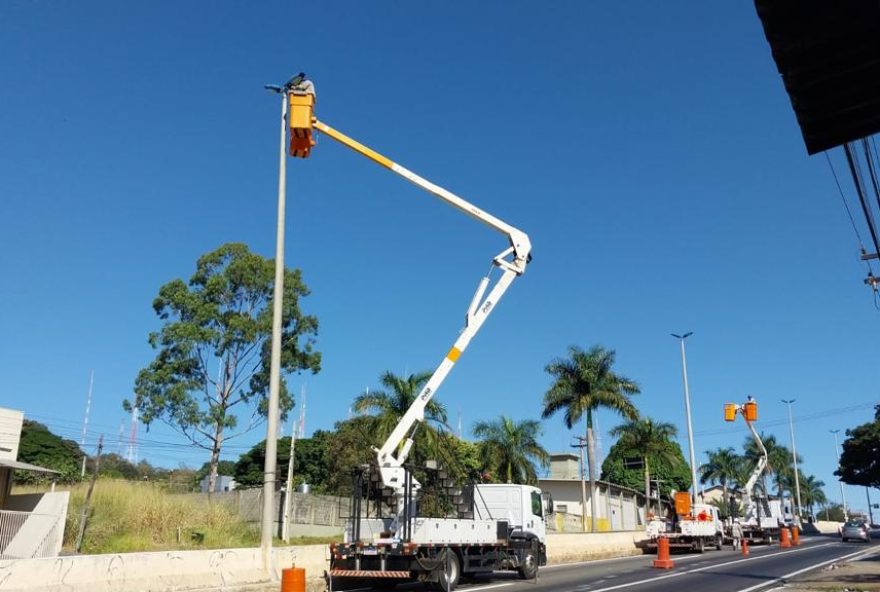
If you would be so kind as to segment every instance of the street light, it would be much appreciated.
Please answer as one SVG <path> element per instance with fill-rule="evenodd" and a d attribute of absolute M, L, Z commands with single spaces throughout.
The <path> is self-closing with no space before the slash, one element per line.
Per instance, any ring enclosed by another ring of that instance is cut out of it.
<path fill-rule="evenodd" d="M 271 565 L 270 558 L 273 537 L 275 489 L 277 462 L 277 431 L 280 385 L 280 367 L 282 316 L 283 312 L 284 248 L 286 180 L 286 126 L 289 83 L 283 86 L 265 85 L 266 89 L 281 95 L 281 114 L 278 187 L 275 271 L 271 344 L 270 377 L 263 487 L 263 500 L 261 522 L 261 549 L 263 557 L 263 563 L 266 570 Z"/>
<path fill-rule="evenodd" d="M 847 507 L 844 490 L 843 482 L 839 479 L 839 483 L 844 515 L 844 520 L 848 522 L 848 514 Z M 829 430 L 834 435 L 835 443 L 835 454 L 838 459 L 838 465 L 839 461 L 840 454 L 838 437 L 839 429 Z"/>
<path fill-rule="evenodd" d="M 696 506 L 697 500 L 697 491 L 696 470 L 693 435 L 691 416 L 691 412 L 687 372 L 685 346 L 685 340 L 694 333 L 688 332 L 682 335 L 671 333 L 671 336 L 679 340 L 681 352 L 684 393 L 687 422 L 687 428 L 689 448 L 690 464 L 693 490 L 692 495 L 692 504 Z"/>
<path fill-rule="evenodd" d="M 797 458 L 793 425 L 792 410 L 791 406 L 795 401 L 795 399 L 787 400 L 782 399 L 782 402 L 788 406 L 788 410 L 790 429 L 790 433 L 794 471 L 796 495 L 796 522 L 800 524 L 801 507 L 801 495 L 799 485 L 799 478 Z"/>

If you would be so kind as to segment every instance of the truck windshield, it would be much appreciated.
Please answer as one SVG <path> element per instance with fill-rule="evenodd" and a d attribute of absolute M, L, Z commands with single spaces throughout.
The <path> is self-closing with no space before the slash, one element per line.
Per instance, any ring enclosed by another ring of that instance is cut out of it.
<path fill-rule="evenodd" d="M 542 500 L 540 494 L 535 492 L 531 492 L 531 510 L 533 515 L 541 517 L 543 516 L 543 507 Z"/>

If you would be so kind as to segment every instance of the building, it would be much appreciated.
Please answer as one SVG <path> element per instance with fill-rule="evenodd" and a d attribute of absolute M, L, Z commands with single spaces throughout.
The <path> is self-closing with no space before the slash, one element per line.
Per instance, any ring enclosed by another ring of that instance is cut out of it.
<path fill-rule="evenodd" d="M 554 516 L 548 522 L 549 527 L 557 531 L 583 532 L 582 517 L 586 514 L 587 530 L 591 530 L 593 517 L 591 515 L 591 493 L 589 480 L 582 484 L 578 456 L 570 453 L 557 453 L 550 456 L 550 476 L 539 480 L 538 484 L 542 491 L 550 493 L 554 502 Z M 603 481 L 597 481 L 596 486 L 597 505 L 596 528 L 600 531 L 640 530 L 645 528 L 645 496 L 641 492 Z M 586 507 L 582 502 L 584 490 L 586 495 Z"/>
<path fill-rule="evenodd" d="M 236 490 L 237 484 L 232 476 L 222 475 L 217 475 L 215 482 L 214 493 L 221 492 L 226 492 Z M 200 491 L 207 494 L 208 490 L 209 476 L 205 476 L 200 483 Z"/>
<path fill-rule="evenodd" d="M 17 457 L 23 421 L 23 412 L 0 407 L 0 559 L 54 557 L 60 553 L 62 544 L 70 492 L 53 492 L 12 495 L 11 490 L 15 470 L 57 474 L 56 471 L 18 461 Z"/>

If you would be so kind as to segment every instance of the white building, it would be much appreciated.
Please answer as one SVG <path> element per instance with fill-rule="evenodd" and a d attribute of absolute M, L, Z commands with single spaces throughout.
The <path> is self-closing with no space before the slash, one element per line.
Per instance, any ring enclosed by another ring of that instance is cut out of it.
<path fill-rule="evenodd" d="M 218 475 L 216 478 L 215 483 L 214 492 L 224 492 L 236 490 L 237 484 L 232 476 Z M 206 494 L 209 490 L 209 476 L 205 476 L 200 483 L 200 491 Z"/>
<path fill-rule="evenodd" d="M 58 473 L 49 469 L 17 461 L 17 457 L 23 421 L 23 412 L 0 407 L 0 559 L 54 557 L 61 552 L 69 498 L 69 492 L 53 492 L 30 494 L 12 495 L 13 471 L 20 470 L 47 473 Z"/>

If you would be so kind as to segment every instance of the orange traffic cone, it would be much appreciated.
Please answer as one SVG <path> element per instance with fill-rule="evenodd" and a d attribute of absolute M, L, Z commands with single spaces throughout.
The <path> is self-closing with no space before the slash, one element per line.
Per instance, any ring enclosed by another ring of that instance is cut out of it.
<path fill-rule="evenodd" d="M 282 569 L 281 592 L 305 592 L 305 569 L 301 568 L 294 567 L 290 568 Z"/>
<path fill-rule="evenodd" d="M 791 544 L 794 546 L 800 546 L 799 537 L 799 529 L 796 525 L 791 528 Z"/>
<path fill-rule="evenodd" d="M 674 563 L 670 560 L 669 541 L 665 536 L 658 539 L 658 550 L 657 559 L 654 560 L 653 565 L 654 568 L 666 569 L 670 569 L 674 567 Z"/>
<path fill-rule="evenodd" d="M 744 556 L 749 556 L 748 540 L 744 538 L 742 539 L 741 540 L 741 547 L 742 555 Z"/>
<path fill-rule="evenodd" d="M 780 528 L 780 548 L 790 548 L 791 546 L 789 529 L 785 528 Z"/>

